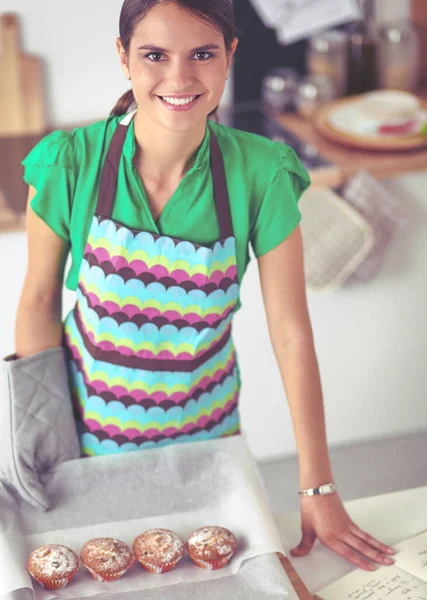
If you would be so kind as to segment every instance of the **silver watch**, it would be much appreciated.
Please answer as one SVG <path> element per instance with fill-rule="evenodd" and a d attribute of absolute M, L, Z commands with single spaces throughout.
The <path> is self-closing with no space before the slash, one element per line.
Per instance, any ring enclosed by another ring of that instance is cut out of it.
<path fill-rule="evenodd" d="M 299 491 L 298 493 L 302 496 L 325 495 L 327 495 L 332 493 L 337 490 L 336 489 L 336 485 L 333 483 L 329 483 L 320 486 L 316 488 L 312 488 Z"/>

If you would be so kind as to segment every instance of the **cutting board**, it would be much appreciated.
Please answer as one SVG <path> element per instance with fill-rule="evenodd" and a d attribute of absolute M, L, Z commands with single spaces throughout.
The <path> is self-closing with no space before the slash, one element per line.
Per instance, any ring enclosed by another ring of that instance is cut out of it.
<path fill-rule="evenodd" d="M 17 213 L 12 210 L 9 206 L 5 196 L 0 188 L 0 233 L 16 231 L 21 231 L 25 229 L 25 212 Z"/>
<path fill-rule="evenodd" d="M 36 135 L 42 133 L 46 127 L 44 109 L 42 66 L 40 59 L 24 54 L 20 49 L 19 28 L 17 16 L 13 14 L 5 14 L 0 17 L 0 84 L 1 88 L 0 103 L 0 136 L 5 137 L 28 135 Z"/>

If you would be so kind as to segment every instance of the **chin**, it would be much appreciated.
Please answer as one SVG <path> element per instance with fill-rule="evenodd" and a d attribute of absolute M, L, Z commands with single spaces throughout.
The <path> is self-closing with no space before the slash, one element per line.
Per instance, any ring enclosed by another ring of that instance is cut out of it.
<path fill-rule="evenodd" d="M 157 121 L 161 123 L 164 127 L 172 131 L 181 132 L 189 131 L 191 130 L 202 122 L 207 120 L 208 116 L 207 114 L 192 115 L 191 117 L 177 114 L 177 115 L 172 114 L 170 118 L 158 118 Z"/>
<path fill-rule="evenodd" d="M 192 123 L 188 123 L 185 125 L 171 124 L 165 125 L 166 129 L 177 133 L 181 133 L 190 132 L 196 125 L 200 123 L 200 121 L 195 122 L 193 121 Z"/>

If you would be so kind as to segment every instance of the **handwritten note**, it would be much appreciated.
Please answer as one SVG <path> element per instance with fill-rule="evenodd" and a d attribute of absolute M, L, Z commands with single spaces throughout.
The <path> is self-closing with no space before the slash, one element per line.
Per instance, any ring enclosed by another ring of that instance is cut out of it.
<path fill-rule="evenodd" d="M 372 573 L 358 569 L 323 589 L 317 593 L 317 597 L 323 600 L 427 600 L 427 532 L 396 545 L 395 566 L 389 567 L 381 567 Z"/>
<path fill-rule="evenodd" d="M 417 577 L 427 582 L 427 531 L 425 533 L 400 543 L 396 547 L 398 553 L 396 557 L 396 565 L 400 568 Z"/>
<path fill-rule="evenodd" d="M 381 567 L 376 571 L 371 573 L 366 571 L 356 570 L 317 593 L 317 596 L 323 600 L 427 600 L 427 583 L 420 580 L 416 577 L 405 572 L 395 567 Z"/>
<path fill-rule="evenodd" d="M 356 0 L 250 0 L 262 20 L 267 27 L 276 29 L 278 42 L 285 45 L 310 36 L 314 33 L 326 28 L 330 28 L 345 22 L 356 19 L 360 16 L 360 11 Z"/>

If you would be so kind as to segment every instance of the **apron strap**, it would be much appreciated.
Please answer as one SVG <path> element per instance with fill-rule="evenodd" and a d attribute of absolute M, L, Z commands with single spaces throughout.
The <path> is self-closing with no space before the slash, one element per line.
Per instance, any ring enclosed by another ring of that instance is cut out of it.
<path fill-rule="evenodd" d="M 128 130 L 128 126 L 134 116 L 134 112 L 127 114 L 117 127 L 112 138 L 102 173 L 96 213 L 110 220 L 117 187 L 118 174 L 123 148 Z M 211 165 L 214 191 L 214 197 L 221 239 L 225 239 L 233 236 L 233 226 L 223 158 L 217 139 L 212 130 L 210 130 Z"/>
<path fill-rule="evenodd" d="M 220 239 L 225 239 L 234 235 L 229 198 L 227 187 L 224 163 L 222 154 L 216 137 L 211 128 L 210 135 L 211 163 L 214 191 L 214 197 L 220 232 Z"/>
<path fill-rule="evenodd" d="M 113 205 L 117 189 L 118 171 L 122 155 L 122 151 L 128 130 L 128 125 L 133 114 L 129 113 L 120 123 L 117 127 L 112 138 L 103 168 L 99 193 L 96 214 L 101 215 L 111 220 Z"/>

